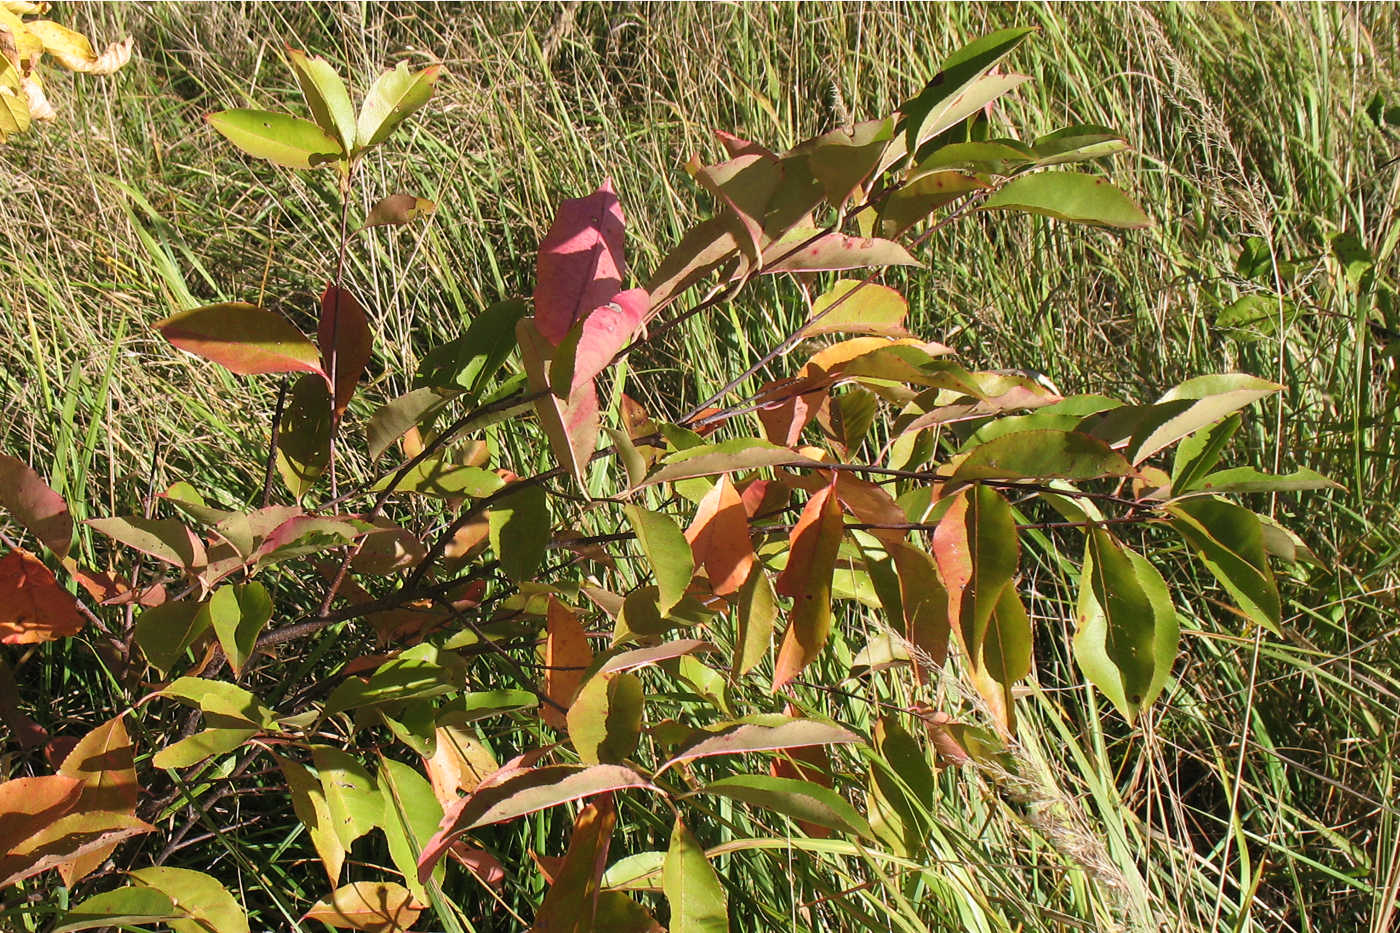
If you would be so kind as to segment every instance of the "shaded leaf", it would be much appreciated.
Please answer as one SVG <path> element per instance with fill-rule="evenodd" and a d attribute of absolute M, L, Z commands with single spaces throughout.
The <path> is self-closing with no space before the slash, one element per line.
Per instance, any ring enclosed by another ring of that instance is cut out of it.
<path fill-rule="evenodd" d="M 750 574 L 732 602 L 737 626 L 736 647 L 731 670 L 736 677 L 748 673 L 769 651 L 775 622 L 779 611 L 776 594 L 768 577 L 761 567 L 756 567 Z"/>
<path fill-rule="evenodd" d="M 437 206 L 435 202 L 406 193 L 397 193 L 382 198 L 373 205 L 361 227 L 363 229 L 379 226 L 398 226 L 407 225 L 421 216 L 425 216 L 434 213 Z"/>
<path fill-rule="evenodd" d="M 73 532 L 73 522 L 65 500 L 51 489 L 37 473 L 15 457 L 0 453 L 0 505 L 61 560 L 68 555 Z"/>
<path fill-rule="evenodd" d="M 436 388 L 424 387 L 412 391 L 387 402 L 372 415 L 366 427 L 366 436 L 371 462 L 376 460 L 408 431 L 421 426 L 444 408 L 450 398 Z"/>
<path fill-rule="evenodd" d="M 474 318 L 463 335 L 429 351 L 420 364 L 414 385 L 464 390 L 475 395 L 480 393 L 516 348 L 517 325 L 526 312 L 526 303 L 520 300 L 508 300 L 491 305 Z"/>
<path fill-rule="evenodd" d="M 86 787 L 85 780 L 65 775 L 17 778 L 0 783 L 0 853 L 11 852 L 67 813 L 77 804 Z"/>
<path fill-rule="evenodd" d="M 246 375 L 274 372 L 295 372 L 322 373 L 319 354 L 314 345 L 280 315 L 251 304 L 234 302 L 205 306 L 178 313 L 159 322 L 155 326 L 170 343 L 178 348 L 220 364 L 234 373 Z"/>
<path fill-rule="evenodd" d="M 74 811 L 69 812 L 46 824 L 0 857 L 0 887 L 5 887 L 47 870 L 85 859 L 94 852 L 109 849 L 127 838 L 155 831 L 154 827 L 128 814 L 105 811 Z"/>
<path fill-rule="evenodd" d="M 1223 500 L 1212 498 L 1198 498 L 1180 502 L 1167 508 L 1172 526 L 1192 548 L 1205 566 L 1229 593 L 1247 617 L 1276 634 L 1281 634 L 1281 606 L 1276 584 L 1265 553 L 1259 519 L 1248 510 Z"/>
<path fill-rule="evenodd" d="M 285 779 L 295 814 L 307 831 L 332 885 L 337 884 L 346 853 L 346 847 L 336 830 L 321 782 L 299 763 L 280 756 L 274 757 Z"/>
<path fill-rule="evenodd" d="M 739 249 L 738 240 L 722 219 L 715 218 L 692 227 L 682 238 L 681 242 L 666 255 L 645 285 L 651 300 L 651 314 L 657 313 L 689 288 L 736 257 Z"/>
<path fill-rule="evenodd" d="M 186 599 L 172 601 L 145 610 L 137 618 L 134 631 L 135 640 L 150 663 L 164 674 L 170 671 L 179 661 L 198 636 L 207 629 L 211 620 L 204 603 Z"/>
<path fill-rule="evenodd" d="M 503 572 L 517 583 L 530 581 L 542 561 L 550 540 L 551 520 L 547 496 L 543 488 L 535 484 L 525 484 L 518 489 L 502 496 L 494 502 L 488 516 L 490 542 Z"/>
<path fill-rule="evenodd" d="M 641 678 L 630 672 L 599 672 L 583 683 L 568 709 L 566 721 L 569 736 L 583 764 L 620 763 L 635 752 L 641 733 L 644 699 Z"/>
<path fill-rule="evenodd" d="M 335 413 L 337 418 L 344 412 L 370 359 L 372 338 L 367 316 L 359 301 L 348 290 L 330 283 L 323 292 L 318 329 L 318 343 L 320 348 L 322 369 L 327 379 L 334 387 Z"/>
<path fill-rule="evenodd" d="M 54 928 L 53 933 L 76 933 L 87 930 L 156 923 L 165 923 L 182 918 L 170 897 L 159 891 L 143 887 L 124 887 L 95 895 L 74 906 L 64 917 L 60 925 Z"/>
<path fill-rule="evenodd" d="M 568 851 L 554 874 L 551 885 L 530 929 L 534 933 L 591 933 L 596 929 L 595 918 L 602 877 L 611 838 L 616 822 L 616 810 L 610 793 L 582 808 L 574 823 Z"/>
<path fill-rule="evenodd" d="M 1076 125 L 1037 138 L 1031 147 L 1035 153 L 1037 164 L 1044 166 L 1097 159 L 1129 149 L 1128 144 L 1121 134 L 1109 128 L 1095 125 Z"/>
<path fill-rule="evenodd" d="M 531 392 L 536 395 L 535 408 L 556 460 L 575 478 L 581 488 L 586 489 L 586 471 L 597 446 L 600 419 L 597 393 L 591 383 L 580 384 L 568 390 L 563 397 L 556 394 L 550 382 L 550 365 L 554 350 L 538 329 L 534 318 L 521 318 L 517 324 L 516 333 Z"/>

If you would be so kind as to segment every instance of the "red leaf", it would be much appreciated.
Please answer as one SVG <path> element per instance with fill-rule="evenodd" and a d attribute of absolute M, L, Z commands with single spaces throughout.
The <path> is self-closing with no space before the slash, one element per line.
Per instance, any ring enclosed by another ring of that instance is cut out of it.
<path fill-rule="evenodd" d="M 632 289 L 615 295 L 610 302 L 593 310 L 585 319 L 575 355 L 573 376 L 571 388 L 577 390 L 580 386 L 591 383 L 594 378 L 609 366 L 618 352 L 628 345 L 639 330 L 649 310 L 650 298 L 644 289 Z"/>
<path fill-rule="evenodd" d="M 587 197 L 561 202 L 548 234 L 540 245 L 534 303 L 539 332 L 553 345 L 557 345 L 574 325 L 595 309 L 614 299 L 620 289 L 625 263 L 623 252 L 624 219 L 620 204 L 608 180 L 599 189 Z"/>
<path fill-rule="evenodd" d="M 280 315 L 247 303 L 232 302 L 201 307 L 182 312 L 158 322 L 155 326 L 169 342 L 178 348 L 218 363 L 235 373 L 246 375 L 275 372 L 296 372 L 323 373 L 315 346 Z"/>
<path fill-rule="evenodd" d="M 5 454 L 0 454 L 0 504 L 60 559 L 66 556 L 70 548 L 73 531 L 73 522 L 64 499 L 50 488 L 39 475 L 18 459 Z"/>
<path fill-rule="evenodd" d="M 843 532 L 842 511 L 832 483 L 810 498 L 791 534 L 788 562 L 775 582 L 776 592 L 794 599 L 789 625 L 775 666 L 773 689 L 777 690 L 789 682 L 817 656 L 828 637 L 831 624 L 831 590 L 837 555 Z"/>
<path fill-rule="evenodd" d="M 335 413 L 338 418 L 345 410 L 370 359 L 372 336 L 365 311 L 354 295 L 347 290 L 330 283 L 322 294 L 318 336 L 323 370 L 329 383 L 333 384 Z"/>
<path fill-rule="evenodd" d="M 696 516 L 684 534 L 692 549 L 696 566 L 704 566 L 714 594 L 722 596 L 737 592 L 748 578 L 756 560 L 750 539 L 746 512 L 743 503 L 728 474 L 723 474 L 709 493 L 701 500 Z"/>
<path fill-rule="evenodd" d="M 547 633 L 545 657 L 544 692 L 548 698 L 566 709 L 570 706 L 577 690 L 583 681 L 586 670 L 593 662 L 593 653 L 587 641 L 586 634 L 575 613 L 556 599 L 551 598 L 547 609 Z M 565 729 L 567 725 L 563 712 L 548 703 L 540 708 L 545 722 L 557 729 Z"/>
<path fill-rule="evenodd" d="M 81 630 L 85 623 L 74 597 L 59 586 L 52 572 L 36 556 L 18 548 L 0 558 L 0 644 L 31 644 L 71 636 Z"/>

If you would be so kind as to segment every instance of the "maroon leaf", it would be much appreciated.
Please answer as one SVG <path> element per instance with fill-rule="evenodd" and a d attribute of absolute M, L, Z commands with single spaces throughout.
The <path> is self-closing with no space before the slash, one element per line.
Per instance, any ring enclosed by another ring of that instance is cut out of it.
<path fill-rule="evenodd" d="M 625 263 L 623 252 L 624 219 L 619 200 L 606 179 L 597 191 L 583 198 L 565 200 L 559 207 L 552 225 L 540 247 L 534 300 L 538 330 L 551 344 L 557 345 L 574 325 L 595 309 L 611 301 L 620 289 Z"/>
<path fill-rule="evenodd" d="M 169 342 L 178 348 L 218 363 L 235 373 L 246 375 L 275 372 L 299 372 L 322 373 L 316 347 L 280 315 L 247 303 L 232 302 L 205 306 L 178 313 L 157 323 L 156 327 Z"/>
<path fill-rule="evenodd" d="M 0 454 L 0 505 L 5 509 L 60 559 L 66 556 L 70 548 L 73 529 L 72 519 L 64 499 L 50 488 L 39 475 L 18 459 L 5 454 Z"/>
<path fill-rule="evenodd" d="M 372 337 L 365 311 L 351 292 L 337 285 L 329 284 L 322 295 L 318 337 L 323 369 L 327 379 L 334 386 L 334 408 L 337 418 L 343 413 L 370 359 Z"/>

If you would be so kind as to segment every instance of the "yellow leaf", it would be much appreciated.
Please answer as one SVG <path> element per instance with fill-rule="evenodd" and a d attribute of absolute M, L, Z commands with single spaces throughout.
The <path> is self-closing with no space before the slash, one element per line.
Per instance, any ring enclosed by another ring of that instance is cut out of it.
<path fill-rule="evenodd" d="M 54 57 L 65 67 L 76 72 L 99 74 L 109 74 L 126 64 L 130 57 L 134 41 L 132 37 L 109 45 L 100 56 L 95 53 L 89 41 L 82 35 L 48 20 L 39 20 L 26 23 L 28 29 L 42 44 L 43 50 Z"/>

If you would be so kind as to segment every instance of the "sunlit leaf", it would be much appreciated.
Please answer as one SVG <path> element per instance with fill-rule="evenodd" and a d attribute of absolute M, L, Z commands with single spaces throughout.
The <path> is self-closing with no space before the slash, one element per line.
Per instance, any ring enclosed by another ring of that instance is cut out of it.
<path fill-rule="evenodd" d="M 409 70 L 407 62 L 401 62 L 393 69 L 382 72 L 370 87 L 357 119 L 356 148 L 363 149 L 379 144 L 388 138 L 401 122 L 426 103 L 432 95 L 434 83 L 441 76 L 442 68 L 436 65 L 414 72 Z"/>
<path fill-rule="evenodd" d="M 807 746 L 857 743 L 862 741 L 861 737 L 841 727 L 810 719 L 793 719 L 779 725 L 741 724 L 688 746 L 658 769 L 659 774 L 680 763 L 706 757 L 798 748 Z"/>
<path fill-rule="evenodd" d="M 71 636 L 81 630 L 86 623 L 73 596 L 58 584 L 52 572 L 35 556 L 21 549 L 15 549 L 0 557 L 0 644 L 32 644 Z"/>
<path fill-rule="evenodd" d="M 271 599 L 262 583 L 254 581 L 245 584 L 231 584 L 219 587 L 210 595 L 207 607 L 210 620 L 236 677 L 248 659 L 258 636 L 272 615 L 273 605 Z"/>
<path fill-rule="evenodd" d="M 836 792 L 803 780 L 750 774 L 721 779 L 704 785 L 698 793 L 718 795 L 764 808 L 789 817 L 868 839 L 874 839 L 870 824 Z"/>
<path fill-rule="evenodd" d="M 338 928 L 358 930 L 367 933 L 400 933 L 409 929 L 417 919 L 421 911 L 406 888 L 393 882 L 374 882 L 360 881 L 337 888 L 329 897 L 318 901 L 304 916 L 303 920 L 315 920 Z"/>
<path fill-rule="evenodd" d="M 872 267 L 903 266 L 921 266 L 921 262 L 913 257 L 903 246 L 891 240 L 850 236 L 836 232 L 826 233 L 804 228 L 796 228 L 781 239 L 765 248 L 763 273 L 836 271 Z"/>
<path fill-rule="evenodd" d="M 677 933 L 726 933 L 729 929 L 727 893 L 697 840 L 678 816 L 675 821 L 663 868 L 663 887 L 671 913 L 671 929 Z"/>
<path fill-rule="evenodd" d="M 1108 476 L 1133 476 L 1136 472 L 1130 463 L 1101 440 L 1079 432 L 1041 429 L 1006 434 L 977 446 L 957 462 L 952 475 L 953 480 L 1004 480 L 1049 479 L 1087 480 Z"/>
<path fill-rule="evenodd" d="M 138 884 L 161 892 L 170 898 L 177 911 L 188 919 L 169 922 L 170 929 L 175 933 L 209 933 L 216 930 L 220 933 L 249 933 L 249 925 L 243 909 L 229 892 L 209 875 L 189 869 L 161 866 L 154 866 L 131 872 L 130 877 Z"/>
<path fill-rule="evenodd" d="M 745 674 L 758 664 L 767 654 L 771 646 L 772 635 L 779 608 L 773 585 L 761 567 L 756 566 L 732 601 L 736 623 L 736 648 L 731 669 L 737 677 Z"/>
<path fill-rule="evenodd" d="M 794 598 L 788 626 L 775 666 L 773 688 L 777 690 L 791 681 L 819 654 L 830 632 L 832 579 L 843 530 L 842 511 L 833 486 L 827 486 L 808 500 L 790 536 L 788 562 L 775 583 L 776 593 Z"/>
<path fill-rule="evenodd" d="M 739 590 L 755 567 L 756 559 L 751 542 L 747 515 L 740 498 L 729 476 L 725 474 L 701 500 L 695 516 L 684 536 L 693 554 L 695 565 L 705 568 L 712 591 L 717 595 L 728 595 Z"/>
<path fill-rule="evenodd" d="M 530 929 L 531 933 L 592 933 L 599 928 L 594 924 L 601 879 L 616 819 L 616 809 L 610 794 L 606 794 L 582 808 L 574 823 L 568 850 L 554 875 L 550 887 Z"/>
<path fill-rule="evenodd" d="M 1106 127 L 1094 125 L 1080 125 L 1066 128 L 1037 138 L 1032 145 L 1038 164 L 1044 166 L 1097 159 L 1128 149 L 1128 145 L 1122 135 Z"/>
<path fill-rule="evenodd" d="M 421 879 L 417 871 L 420 857 L 430 843 L 436 828 L 443 818 L 443 809 L 438 802 L 427 779 L 412 767 L 392 759 L 382 758 L 378 774 L 378 783 L 384 802 L 383 826 L 394 867 L 403 874 L 408 887 L 418 902 L 429 903 L 425 874 Z M 440 885 L 445 873 L 441 866 L 433 874 Z"/>
<path fill-rule="evenodd" d="M 908 308 L 907 303 L 899 292 L 886 286 L 859 280 L 844 279 L 836 281 L 831 288 L 813 303 L 810 322 L 804 328 L 804 333 L 811 335 L 831 333 L 859 333 L 906 336 L 903 324 Z"/>
<path fill-rule="evenodd" d="M 658 610 L 664 613 L 676 604 L 684 594 L 694 574 L 695 565 L 690 545 L 685 536 L 669 516 L 628 503 L 622 508 L 637 538 L 637 542 L 651 567 L 658 587 Z"/>
<path fill-rule="evenodd" d="M 558 345 L 571 328 L 594 310 L 613 300 L 620 290 L 626 266 L 623 251 L 624 219 L 619 201 L 609 181 L 605 181 L 594 193 L 582 198 L 564 200 L 559 206 L 549 231 L 540 245 L 534 296 L 535 320 L 540 334 L 552 345 Z"/>
<path fill-rule="evenodd" d="M 1101 529 L 1092 529 L 1087 538 L 1077 611 L 1077 629 L 1074 642 L 1075 659 L 1084 673 L 1130 722 L 1157 697 L 1168 678 L 1177 653 L 1178 625 L 1167 585 L 1151 563 Z"/>
<path fill-rule="evenodd" d="M 649 309 L 649 298 L 643 289 L 631 289 L 614 295 L 609 302 L 594 309 L 584 319 L 575 354 L 571 389 L 590 383 L 612 363 L 614 357 L 633 340 L 640 330 Z"/>
<path fill-rule="evenodd" d="M 440 458 L 427 458 L 409 470 L 394 487 L 395 491 L 445 498 L 483 498 L 499 491 L 507 484 L 497 473 L 474 466 L 467 466 L 446 462 Z M 384 478 L 373 487 L 376 491 L 387 489 L 394 483 L 394 474 Z"/>
<path fill-rule="evenodd" d="M 289 63 L 316 124 L 340 143 L 342 153 L 348 155 L 355 145 L 356 129 L 356 116 L 344 83 L 332 65 L 320 56 L 311 57 L 300 51 L 288 48 L 287 52 Z"/>
<path fill-rule="evenodd" d="M 1019 562 L 1019 546 L 1015 523 L 1009 503 L 994 488 L 978 485 L 957 495 L 939 522 L 933 535 L 933 552 L 947 595 L 949 617 L 953 628 L 958 632 L 968 659 L 975 666 L 979 664 L 988 627 L 1003 590 L 1011 583 Z"/>
<path fill-rule="evenodd" d="M 0 887 L 5 887 L 45 871 L 82 861 L 98 851 L 108 851 L 123 840 L 155 831 L 154 827 L 129 813 L 74 809 L 45 824 L 0 857 Z"/>
<path fill-rule="evenodd" d="M 189 570 L 201 568 L 207 561 L 204 546 L 198 537 L 180 522 L 172 519 L 150 519 L 139 516 L 88 519 L 85 524 L 102 534 L 130 547 L 170 564 Z"/>
<path fill-rule="evenodd" d="M 555 350 L 539 331 L 534 318 L 522 318 L 517 323 L 516 332 L 531 392 L 536 395 L 535 408 L 556 459 L 575 479 L 581 488 L 587 489 L 586 478 L 587 468 L 596 449 L 600 422 L 597 392 L 591 383 L 578 384 L 561 396 L 556 394 L 550 380 L 552 356 Z"/>
<path fill-rule="evenodd" d="M 978 209 L 989 211 L 1018 211 L 1038 214 L 1066 221 L 1115 228 L 1143 228 L 1149 226 L 1151 222 L 1141 208 L 1119 189 L 1099 176 L 1066 171 L 1046 171 L 1016 177 L 985 200 Z"/>
<path fill-rule="evenodd" d="M 321 373 L 320 355 L 315 346 L 281 316 L 251 304 L 233 302 L 203 306 L 178 313 L 157 323 L 155 327 L 173 346 L 217 363 L 235 373 L 247 375 L 274 372 L 296 372 Z"/>
<path fill-rule="evenodd" d="M 125 727 L 124 717 L 119 715 L 92 730 L 78 742 L 63 760 L 56 773 L 83 781 L 83 788 L 74 810 L 105 811 L 125 814 L 134 817 L 141 790 L 134 767 L 134 747 Z M 115 849 L 115 843 L 90 852 L 78 859 L 61 864 L 57 867 L 65 885 L 69 887 L 98 868 Z"/>
<path fill-rule="evenodd" d="M 129 925 L 142 925 L 180 920 L 184 915 L 177 911 L 171 898 L 162 892 L 149 888 L 136 886 L 119 888 L 95 895 L 74 906 L 64 917 L 62 923 L 53 929 L 53 933 L 68 933 L 96 929 L 107 929 Z"/>
<path fill-rule="evenodd" d="M 568 607 L 551 596 L 548 607 L 543 692 L 556 705 L 544 705 L 541 710 L 542 718 L 556 729 L 567 729 L 565 717 L 560 708 L 567 710 L 593 661 L 593 654 L 578 616 Z"/>
<path fill-rule="evenodd" d="M 322 745 L 312 745 L 311 750 L 315 766 L 321 781 L 332 824 L 342 843 L 347 848 L 357 839 L 383 822 L 384 810 L 383 801 L 374 778 L 361 763 L 342 750 Z"/>
<path fill-rule="evenodd" d="M 245 153 L 281 166 L 296 169 L 308 169 L 339 160 L 343 155 L 340 143 L 315 123 L 288 115 L 263 110 L 235 109 L 209 114 L 206 119 L 217 131 Z"/>

